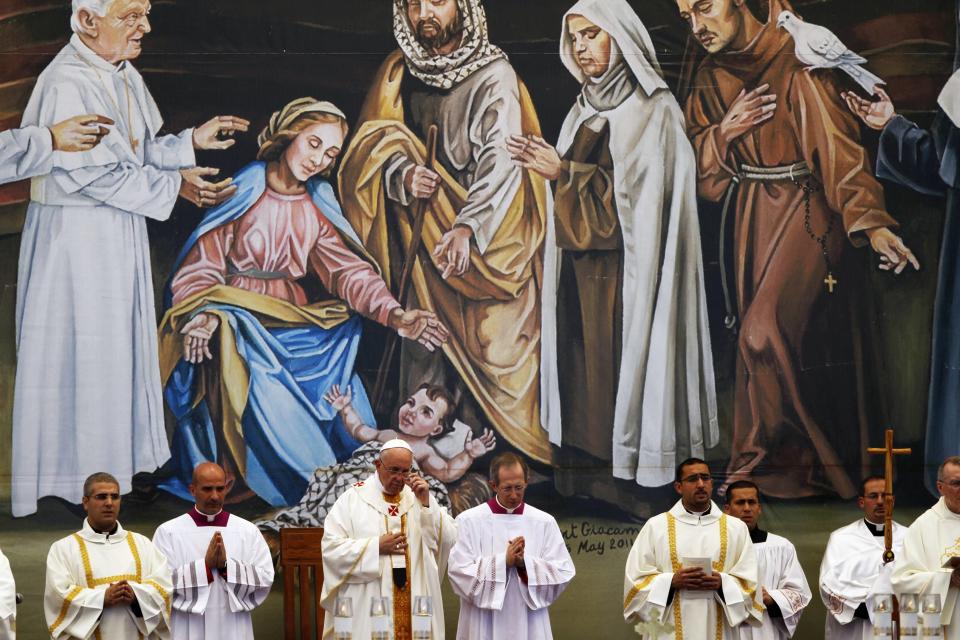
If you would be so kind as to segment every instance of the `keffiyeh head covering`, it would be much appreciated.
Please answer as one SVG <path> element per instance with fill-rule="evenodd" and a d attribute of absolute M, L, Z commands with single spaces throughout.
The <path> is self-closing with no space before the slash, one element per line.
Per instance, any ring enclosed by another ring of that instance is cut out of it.
<path fill-rule="evenodd" d="M 301 116 L 308 113 L 322 113 L 338 117 L 346 121 L 346 115 L 330 101 L 318 101 L 311 97 L 303 97 L 294 100 L 287 104 L 279 111 L 273 113 L 268 124 L 261 132 L 258 137 L 258 144 L 261 148 L 280 133 L 287 129 Z"/>
<path fill-rule="evenodd" d="M 407 17 L 406 0 L 394 0 L 394 35 L 404 55 L 408 68 L 413 76 L 430 86 L 444 90 L 452 88 L 467 78 L 474 72 L 499 59 L 506 58 L 506 54 L 498 47 L 490 43 L 485 12 L 479 0 L 457 0 L 458 7 L 463 27 L 463 37 L 458 49 L 447 55 L 432 56 L 418 41 L 415 28 Z"/>

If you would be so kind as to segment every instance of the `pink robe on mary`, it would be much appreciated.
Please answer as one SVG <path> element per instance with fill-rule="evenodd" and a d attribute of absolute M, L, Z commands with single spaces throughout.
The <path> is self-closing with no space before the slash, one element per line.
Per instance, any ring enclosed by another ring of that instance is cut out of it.
<path fill-rule="evenodd" d="M 259 200 L 244 215 L 205 234 L 188 253 L 171 284 L 174 304 L 213 286 L 222 284 L 281 299 L 299 306 L 308 304 L 307 294 L 297 282 L 312 270 L 330 293 L 345 301 L 351 309 L 385 326 L 392 311 L 400 306 L 381 277 L 370 264 L 355 254 L 345 243 L 334 226 L 315 205 L 309 194 L 282 195 L 267 188 Z"/>

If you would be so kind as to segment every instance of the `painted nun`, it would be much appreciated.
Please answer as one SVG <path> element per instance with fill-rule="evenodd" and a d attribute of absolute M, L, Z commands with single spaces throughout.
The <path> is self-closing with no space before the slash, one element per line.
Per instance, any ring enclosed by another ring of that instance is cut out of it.
<path fill-rule="evenodd" d="M 925 449 L 926 487 L 936 496 L 937 469 L 942 460 L 960 450 L 960 431 L 956 427 L 956 418 L 960 410 L 960 313 L 956 309 L 960 294 L 960 190 L 960 33 L 958 36 L 953 73 L 938 97 L 939 110 L 929 132 L 905 117 L 896 113 L 895 106 L 882 88 L 878 90 L 879 101 L 870 102 L 848 92 L 843 95 L 850 109 L 871 128 L 881 131 L 877 159 L 877 176 L 926 195 L 946 197 L 946 209 L 934 311 L 932 359 Z M 960 1 L 956 9 L 960 19 Z"/>
<path fill-rule="evenodd" d="M 619 501 L 610 475 L 649 487 L 671 483 L 676 463 L 689 456 L 701 456 L 718 441 L 715 388 L 703 279 L 695 189 L 694 155 L 685 134 L 682 112 L 663 80 L 649 33 L 625 0 L 580 0 L 565 15 L 561 38 L 562 62 L 582 84 L 582 90 L 565 121 L 556 150 L 535 136 L 512 137 L 508 147 L 518 163 L 550 179 L 554 204 L 546 241 L 542 314 L 543 347 L 541 384 L 542 422 L 553 444 L 562 446 L 558 485 L 561 493 L 586 493 L 610 501 Z M 563 345 L 565 364 L 561 374 L 557 366 L 559 345 Z M 575 467 L 577 474 L 562 472 Z"/>

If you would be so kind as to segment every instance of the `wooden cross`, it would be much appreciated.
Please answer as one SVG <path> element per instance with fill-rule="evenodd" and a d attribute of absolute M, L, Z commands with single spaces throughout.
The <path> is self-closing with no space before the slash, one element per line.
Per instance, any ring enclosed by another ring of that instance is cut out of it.
<path fill-rule="evenodd" d="M 833 277 L 832 273 L 828 273 L 828 277 L 823 280 L 824 284 L 826 284 L 828 288 L 828 292 L 832 294 L 834 292 L 834 288 L 839 282 Z"/>
<path fill-rule="evenodd" d="M 884 564 L 892 563 L 895 557 L 892 548 L 893 497 L 893 459 L 895 455 L 907 455 L 913 453 L 911 448 L 893 448 L 893 429 L 887 429 L 885 435 L 885 448 L 868 448 L 868 454 L 883 454 L 885 458 L 885 465 L 884 476 L 885 482 L 884 503 L 885 507 L 884 526 L 884 536 L 885 550 L 883 556 Z"/>

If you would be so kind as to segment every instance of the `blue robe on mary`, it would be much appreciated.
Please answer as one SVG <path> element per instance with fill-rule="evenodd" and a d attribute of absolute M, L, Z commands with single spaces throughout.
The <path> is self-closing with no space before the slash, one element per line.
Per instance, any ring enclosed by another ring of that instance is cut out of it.
<path fill-rule="evenodd" d="M 960 130 L 941 109 L 929 131 L 920 128 L 908 119 L 898 115 L 889 122 L 881 133 L 876 175 L 927 195 L 940 195 L 946 197 L 946 211 L 934 312 L 931 374 L 925 447 L 925 482 L 928 489 L 936 495 L 936 478 L 938 467 L 944 458 L 960 453 L 960 190 Z M 955 61 L 954 69 L 960 68 L 960 61 Z"/>
<path fill-rule="evenodd" d="M 361 317 L 351 314 L 331 329 L 305 323 L 301 326 L 264 326 L 256 314 L 239 306 L 210 302 L 194 312 L 213 311 L 226 318 L 235 337 L 236 349 L 245 365 L 249 382 L 241 422 L 245 454 L 242 462 L 244 483 L 261 498 L 276 507 L 297 505 L 316 469 L 331 466 L 348 458 L 360 444 L 345 431 L 340 417 L 322 397 L 333 384 L 353 386 L 353 405 L 366 425 L 375 424 L 372 408 L 354 366 L 361 335 Z M 173 476 L 159 487 L 192 501 L 187 489 L 196 463 L 219 460 L 223 426 L 213 424 L 203 387 L 202 365 L 194 365 L 181 358 L 165 382 L 164 397 L 176 421 L 171 446 Z M 234 197 L 209 211 L 182 249 L 170 273 L 175 275 L 190 251 L 203 235 L 244 215 L 260 198 L 266 189 L 266 163 L 254 162 L 242 169 L 232 180 L 239 189 Z M 359 237 L 344 218 L 330 183 L 315 177 L 306 186 L 316 206 L 351 246 L 360 247 Z M 172 307 L 171 277 L 164 291 L 164 312 Z"/>

